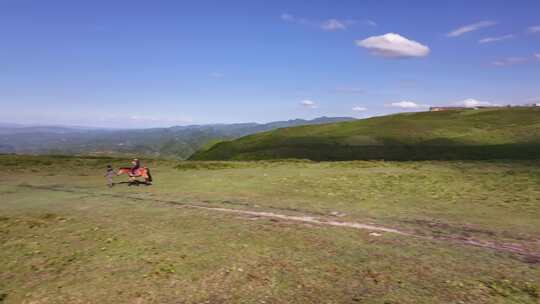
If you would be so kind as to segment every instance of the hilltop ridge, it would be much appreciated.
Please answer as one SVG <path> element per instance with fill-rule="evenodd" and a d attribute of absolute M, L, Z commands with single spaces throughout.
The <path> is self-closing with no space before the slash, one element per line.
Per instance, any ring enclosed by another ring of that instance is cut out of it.
<path fill-rule="evenodd" d="M 195 160 L 250 160 L 296 158 L 316 160 L 353 160 L 376 159 L 403 160 L 472 159 L 491 159 L 508 158 L 525 159 L 540 158 L 540 108 L 503 108 L 499 109 L 404 113 L 347 122 L 308 126 L 285 128 L 243 137 L 232 141 L 218 143 L 208 149 L 196 152 L 190 159 Z"/>

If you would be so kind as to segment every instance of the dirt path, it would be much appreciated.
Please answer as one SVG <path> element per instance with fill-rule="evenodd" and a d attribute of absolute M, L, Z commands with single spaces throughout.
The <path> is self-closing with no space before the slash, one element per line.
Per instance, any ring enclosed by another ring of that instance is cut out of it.
<path fill-rule="evenodd" d="M 396 229 L 373 225 L 364 224 L 353 222 L 343 222 L 323 219 L 305 215 L 299 216 L 287 215 L 261 211 L 253 211 L 215 207 L 208 207 L 190 204 L 185 206 L 192 208 L 216 211 L 239 214 L 267 218 L 275 218 L 284 220 L 331 226 L 368 230 L 373 231 L 386 232 L 404 235 L 415 236 L 413 235 Z"/>
<path fill-rule="evenodd" d="M 448 236 L 438 237 L 422 235 L 398 229 L 376 225 L 353 222 L 339 221 L 321 216 L 314 216 L 305 214 L 295 215 L 289 215 L 273 212 L 248 210 L 218 207 L 205 205 L 202 203 L 189 203 L 153 198 L 144 198 L 126 195 L 93 192 L 80 189 L 73 189 L 51 186 L 18 185 L 20 187 L 41 190 L 83 194 L 93 196 L 101 196 L 142 201 L 151 201 L 183 208 L 199 209 L 217 212 L 228 213 L 260 218 L 269 218 L 280 219 L 286 221 L 297 222 L 336 227 L 342 227 L 384 233 L 390 233 L 432 241 L 444 241 L 456 244 L 478 247 L 496 251 L 510 253 L 516 255 L 522 260 L 528 263 L 535 264 L 540 263 L 540 253 L 531 251 L 518 244 L 513 243 L 511 244 L 498 242 L 494 240 L 477 239 L 458 236 Z M 380 234 L 373 234 L 377 236 Z"/>

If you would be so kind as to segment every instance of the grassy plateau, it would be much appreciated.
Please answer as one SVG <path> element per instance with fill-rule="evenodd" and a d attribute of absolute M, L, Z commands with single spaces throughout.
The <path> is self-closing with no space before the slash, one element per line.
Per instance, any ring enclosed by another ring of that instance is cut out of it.
<path fill-rule="evenodd" d="M 154 185 L 128 186 L 125 176 L 115 177 L 116 186 L 108 188 L 103 177 L 105 166 L 110 163 L 116 168 L 127 165 L 129 160 L 94 157 L 30 156 L 0 155 L 0 303 L 403 303 L 540 303 L 540 160 L 458 161 L 422 161 L 402 162 L 380 161 L 318 162 L 294 160 L 243 162 L 211 162 L 152 160 L 142 163 L 152 169 Z M 361 223 L 394 229 L 404 234 L 326 225 L 324 221 Z M 323 224 L 266 216 L 270 213 L 294 217 L 319 218 Z M 229 210 L 254 213 L 234 213 Z"/>

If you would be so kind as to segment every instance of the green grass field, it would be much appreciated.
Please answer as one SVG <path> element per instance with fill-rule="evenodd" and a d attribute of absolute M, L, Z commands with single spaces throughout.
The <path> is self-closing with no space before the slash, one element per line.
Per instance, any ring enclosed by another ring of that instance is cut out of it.
<path fill-rule="evenodd" d="M 236 162 L 181 162 L 154 160 L 142 163 L 152 169 L 154 185 L 129 186 L 122 182 L 109 189 L 102 177 L 105 165 L 111 163 L 116 167 L 128 165 L 128 160 L 101 158 L 43 157 L 0 155 L 0 303 L 540 303 L 540 161 L 433 161 L 411 162 L 367 161 L 335 162 L 284 161 Z M 408 235 L 310 223 L 255 214 L 233 213 L 225 210 L 269 212 L 286 216 L 309 216 L 325 221 L 362 223 L 399 230 Z M 117 183 L 125 181 L 126 176 L 116 178 Z"/>
<path fill-rule="evenodd" d="M 256 160 L 294 158 L 322 161 L 349 160 L 370 160 L 374 159 L 395 160 L 452 160 L 527 159 L 540 159 L 540 108 L 503 108 L 497 109 L 432 112 L 405 113 L 346 122 L 321 125 L 286 128 L 246 136 L 235 140 L 218 143 L 211 147 L 200 151 L 191 156 L 191 160 Z"/>

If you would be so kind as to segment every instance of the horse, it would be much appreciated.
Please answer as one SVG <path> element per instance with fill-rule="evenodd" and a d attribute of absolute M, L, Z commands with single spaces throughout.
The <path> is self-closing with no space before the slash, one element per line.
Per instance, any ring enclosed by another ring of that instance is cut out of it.
<path fill-rule="evenodd" d="M 152 182 L 152 177 L 150 171 L 150 169 L 146 167 L 142 167 L 134 170 L 134 174 L 132 174 L 132 169 L 128 167 L 122 167 L 124 168 L 119 168 L 117 175 L 128 174 L 130 178 L 131 181 L 133 182 L 137 181 L 134 179 L 137 177 L 142 177 L 144 178 L 144 182 L 148 184 L 148 183 Z"/>

